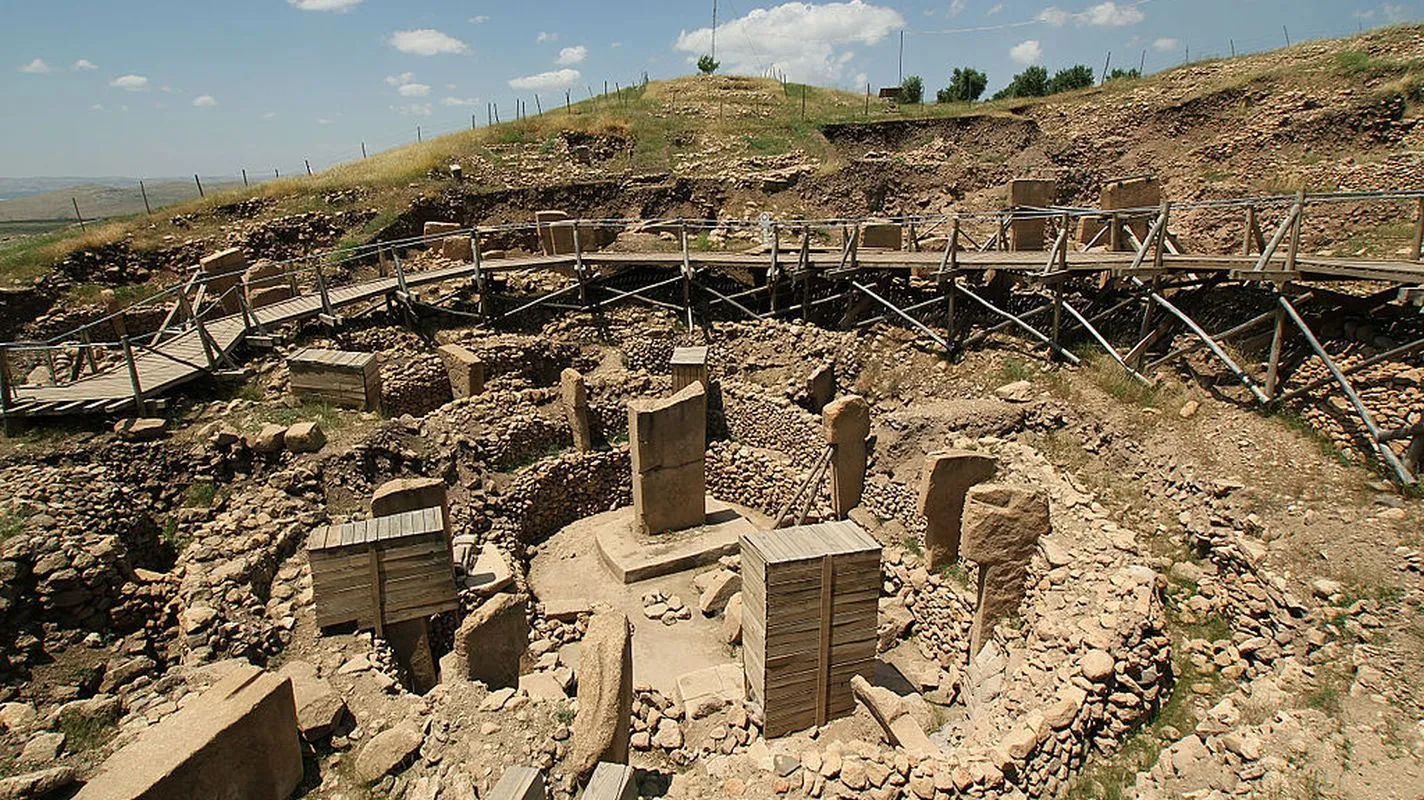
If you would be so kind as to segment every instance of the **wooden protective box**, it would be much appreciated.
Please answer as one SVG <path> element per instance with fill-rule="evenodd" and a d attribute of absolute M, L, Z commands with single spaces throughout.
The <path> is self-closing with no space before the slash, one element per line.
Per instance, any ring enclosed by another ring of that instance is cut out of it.
<path fill-rule="evenodd" d="M 312 573 L 318 627 L 323 627 L 355 621 L 360 628 L 380 630 L 387 624 L 423 617 L 459 607 L 450 551 L 446 538 L 441 507 L 432 507 L 389 516 L 317 528 L 310 535 L 307 546 Z"/>
<path fill-rule="evenodd" d="M 287 364 L 289 370 L 291 391 L 298 398 L 328 402 L 337 405 L 365 410 L 378 410 L 380 406 L 381 384 L 378 364 L 374 354 L 368 353 L 305 348 L 288 357 Z"/>
<path fill-rule="evenodd" d="M 878 599 L 881 585 L 880 544 L 854 522 L 839 521 L 744 535 L 741 539 L 741 567 L 743 579 L 743 660 L 750 696 L 764 707 L 766 737 L 771 738 L 821 724 L 855 709 L 850 680 L 856 675 L 872 678 L 876 652 Z"/>

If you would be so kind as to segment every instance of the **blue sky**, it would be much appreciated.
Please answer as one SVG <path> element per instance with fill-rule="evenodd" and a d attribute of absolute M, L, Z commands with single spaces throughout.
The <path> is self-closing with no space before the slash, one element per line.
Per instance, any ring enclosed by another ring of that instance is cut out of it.
<path fill-rule="evenodd" d="M 710 47 L 711 2 L 548 1 L 521 4 L 443 0 L 161 0 L 127 4 L 107 0 L 0 0 L 0 90 L 6 123 L 0 148 L 0 175 L 156 176 L 290 173 L 359 157 L 362 140 L 372 152 L 430 135 L 484 122 L 487 102 L 497 102 L 503 119 L 512 116 L 515 99 L 559 105 L 567 86 L 579 97 L 608 85 L 688 74 L 697 55 Z M 1052 69 L 1081 61 L 1099 71 L 1109 50 L 1115 66 L 1136 66 L 1144 57 L 1149 72 L 1204 56 L 1268 49 L 1284 44 L 1283 24 L 1294 41 L 1420 18 L 1424 0 L 860 0 L 784 4 L 718 0 L 717 50 L 725 72 L 758 74 L 775 67 L 793 80 L 846 87 L 897 82 L 900 32 L 905 31 L 904 74 L 921 74 L 932 92 L 958 64 L 987 71 L 992 91 L 1029 63 Z"/>

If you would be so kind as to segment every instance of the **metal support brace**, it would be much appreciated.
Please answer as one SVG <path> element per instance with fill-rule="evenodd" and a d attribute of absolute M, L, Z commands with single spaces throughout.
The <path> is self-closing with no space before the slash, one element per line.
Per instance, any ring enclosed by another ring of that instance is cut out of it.
<path fill-rule="evenodd" d="M 1315 336 L 1305 321 L 1287 299 L 1282 296 L 1277 298 L 1279 304 L 1301 332 L 1315 353 L 1320 358 L 1337 382 L 1363 423 L 1378 454 L 1391 468 L 1402 484 L 1413 484 L 1415 479 L 1408 469 L 1402 464 L 1387 443 L 1382 440 L 1382 434 L 1369 411 L 1346 377 Z"/>
<path fill-rule="evenodd" d="M 866 296 L 882 305 L 893 314 L 904 320 L 916 329 L 925 334 L 946 350 L 951 350 L 951 344 L 928 327 L 915 318 L 876 293 L 866 286 L 856 281 L 851 281 L 851 285 Z"/>
<path fill-rule="evenodd" d="M 1128 362 L 1088 320 L 1070 304 L 1059 300 L 1061 305 L 1079 324 L 1083 326 L 1102 348 L 1135 379 L 1147 386 L 1153 385 L 1152 381 L 1132 367 Z"/>
<path fill-rule="evenodd" d="M 575 273 L 578 281 L 579 299 L 580 306 L 586 309 L 589 305 L 588 299 L 586 266 L 584 261 L 580 227 L 580 222 L 576 219 L 572 224 L 572 235 L 575 252 Z"/>
<path fill-rule="evenodd" d="M 803 225 L 803 234 L 799 262 L 799 272 L 802 283 L 802 298 L 801 309 L 803 322 L 808 321 L 811 305 L 811 275 L 809 225 Z"/>
<path fill-rule="evenodd" d="M 482 257 L 479 235 L 479 226 L 474 226 L 471 232 L 472 257 L 474 268 L 474 279 L 478 297 L 476 309 L 477 313 L 482 319 L 488 317 L 488 281 L 483 268 Z"/>
<path fill-rule="evenodd" d="M 1265 271 L 1276 251 L 1289 233 L 1296 227 L 1299 220 L 1303 204 L 1304 193 L 1302 192 L 1293 206 L 1264 247 L 1253 269 L 1255 271 Z M 1293 263 L 1288 266 L 1293 268 Z"/>
<path fill-rule="evenodd" d="M 1155 291 L 1148 289 L 1140 279 L 1132 278 L 1139 287 L 1147 290 L 1149 298 L 1183 322 L 1237 377 L 1260 403 L 1265 404 L 1269 402 L 1269 398 L 1264 394 L 1256 383 L 1210 336 L 1204 329 L 1178 308 Z"/>
<path fill-rule="evenodd" d="M 685 221 L 679 221 L 679 233 L 681 253 L 681 274 L 683 285 L 683 305 L 686 316 L 686 324 L 690 331 L 693 326 L 691 295 L 692 271 L 690 261 L 690 246 L 687 234 L 687 227 Z"/>
<path fill-rule="evenodd" d="M 1284 342 L 1286 318 L 1286 313 L 1284 308 L 1278 306 L 1274 313 L 1274 324 L 1266 377 L 1264 391 L 1267 396 L 1273 399 L 1276 395 L 1278 386 L 1280 358 Z M 1282 284 L 1277 284 L 1276 292 L 1279 297 L 1283 288 Z"/>
<path fill-rule="evenodd" d="M 771 261 L 767 275 L 767 283 L 769 294 L 769 305 L 771 313 L 775 314 L 777 307 L 777 288 L 780 278 L 779 249 L 779 229 L 777 223 L 771 223 L 770 230 L 772 239 L 771 248 Z"/>
<path fill-rule="evenodd" d="M 329 293 L 322 268 L 318 260 L 314 265 L 315 277 L 323 311 L 324 314 L 331 318 L 335 317 L 330 300 Z M 397 256 L 395 261 L 400 291 L 405 297 L 408 302 L 408 293 L 406 289 L 403 269 Z"/>
<path fill-rule="evenodd" d="M 955 289 L 984 307 L 1024 330 L 1040 342 L 1054 349 L 1067 361 L 1075 365 L 1080 364 L 1082 360 L 1070 351 L 1058 347 L 1050 338 L 1027 323 L 1024 319 L 994 305 L 965 286 L 956 285 Z"/>

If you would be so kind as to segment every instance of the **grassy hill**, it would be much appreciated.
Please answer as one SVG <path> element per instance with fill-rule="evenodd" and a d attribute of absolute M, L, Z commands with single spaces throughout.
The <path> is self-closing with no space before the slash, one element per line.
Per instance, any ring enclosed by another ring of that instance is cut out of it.
<path fill-rule="evenodd" d="M 986 192 L 1016 175 L 1054 169 L 1087 198 L 1103 175 L 1151 172 L 1162 175 L 1172 197 L 1244 194 L 1295 187 L 1332 188 L 1349 180 L 1416 186 L 1424 168 L 1397 169 L 1396 161 L 1424 148 L 1413 131 L 1424 84 L 1424 26 L 1387 28 L 1344 39 L 1303 43 L 1275 52 L 1190 64 L 1158 74 L 1044 98 L 894 108 L 858 93 L 737 76 L 692 77 L 655 82 L 491 127 L 456 133 L 305 176 L 274 180 L 249 189 L 210 192 L 205 200 L 183 202 L 162 215 L 184 214 L 181 228 L 158 216 L 117 219 L 78 236 L 70 229 L 0 247 L 0 283 L 30 283 L 70 251 L 126 240 L 135 249 L 158 247 L 165 239 L 216 236 L 230 220 L 214 210 L 253 196 L 267 201 L 262 217 L 331 211 L 342 192 L 378 214 L 346 235 L 345 242 L 367 241 L 420 198 L 454 191 L 468 195 L 529 187 L 566 185 L 648 173 L 737 184 L 741 176 L 801 168 L 817 184 L 787 202 L 844 206 L 858 199 L 861 184 L 890 184 L 903 211 L 991 205 Z M 448 178 L 448 165 L 460 163 L 468 180 L 456 186 Z M 1390 170 L 1368 170 L 1373 163 L 1390 164 Z"/>

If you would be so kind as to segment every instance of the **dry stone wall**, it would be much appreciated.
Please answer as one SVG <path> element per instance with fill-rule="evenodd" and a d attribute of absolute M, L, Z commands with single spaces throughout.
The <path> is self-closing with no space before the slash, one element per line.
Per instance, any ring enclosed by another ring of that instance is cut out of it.
<path fill-rule="evenodd" d="M 536 543 L 580 518 L 631 504 L 631 481 L 629 453 L 625 445 L 611 450 L 586 453 L 567 453 L 543 460 L 520 472 L 513 483 L 501 496 L 493 511 L 501 517 L 494 523 L 494 535 L 506 535 L 523 544 Z"/>
<path fill-rule="evenodd" d="M 773 395 L 764 388 L 729 380 L 720 382 L 722 406 L 728 436 L 736 442 L 786 454 L 798 467 L 809 468 L 820 457 L 825 445 L 820 419 L 784 398 Z"/>

